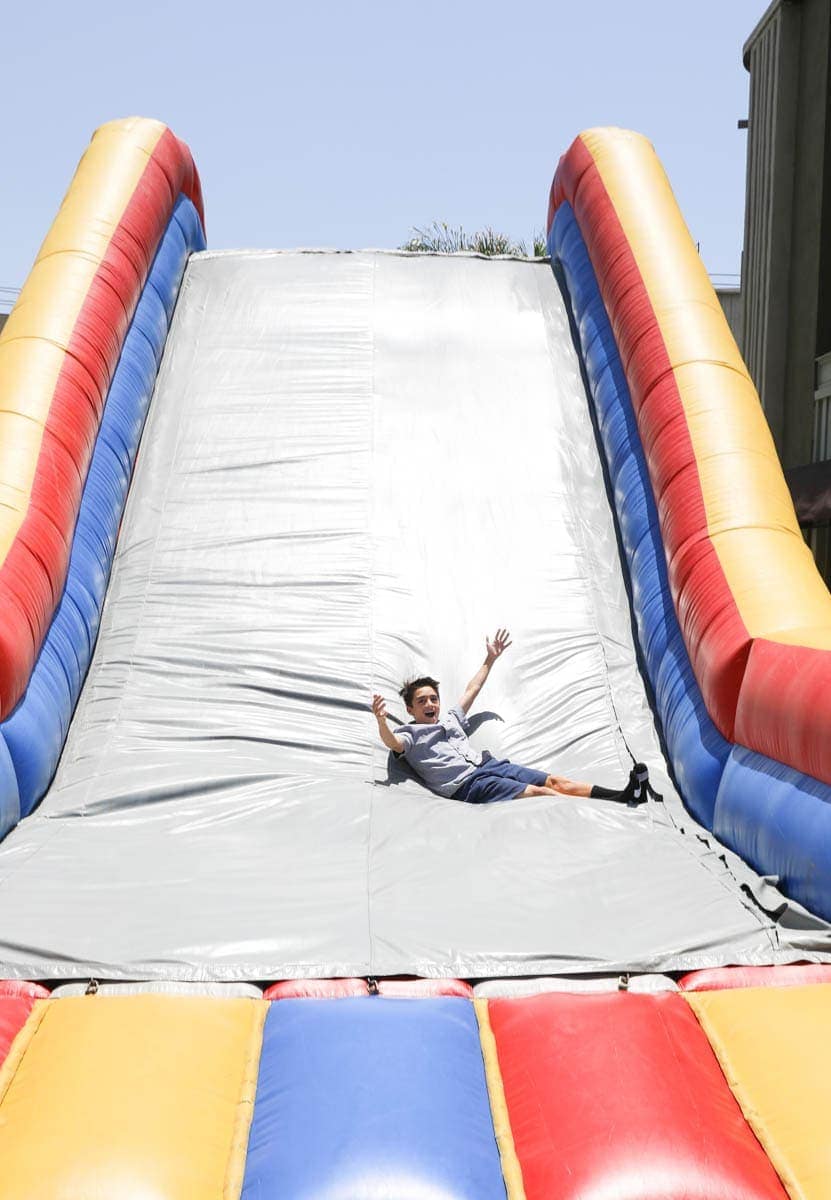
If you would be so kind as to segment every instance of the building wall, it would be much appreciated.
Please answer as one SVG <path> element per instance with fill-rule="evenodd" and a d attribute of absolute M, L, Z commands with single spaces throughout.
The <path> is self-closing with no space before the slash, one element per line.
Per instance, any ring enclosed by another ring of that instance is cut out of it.
<path fill-rule="evenodd" d="M 740 351 L 742 349 L 743 333 L 743 312 L 742 293 L 740 288 L 725 288 L 717 287 L 715 291 Z"/>
<path fill-rule="evenodd" d="M 813 458 L 814 398 L 817 359 L 831 350 L 831 210 L 831 124 L 828 114 L 831 43 L 831 6 L 827 0 L 773 0 L 744 47 L 744 61 L 750 75 L 746 213 L 743 264 L 744 328 L 743 353 L 758 389 L 784 466 L 806 463 Z"/>

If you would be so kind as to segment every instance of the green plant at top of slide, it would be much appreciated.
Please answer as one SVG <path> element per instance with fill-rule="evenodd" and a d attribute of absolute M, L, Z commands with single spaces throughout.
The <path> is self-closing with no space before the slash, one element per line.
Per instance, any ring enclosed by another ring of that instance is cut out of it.
<path fill-rule="evenodd" d="M 410 238 L 399 249 L 411 252 L 450 254 L 461 252 L 470 252 L 488 256 L 530 257 L 543 258 L 547 256 L 545 239 L 541 231 L 533 235 L 530 253 L 525 240 L 514 241 L 508 235 L 498 232 L 488 226 L 468 235 L 461 226 L 453 227 L 444 222 L 435 221 L 425 228 L 413 227 Z"/>

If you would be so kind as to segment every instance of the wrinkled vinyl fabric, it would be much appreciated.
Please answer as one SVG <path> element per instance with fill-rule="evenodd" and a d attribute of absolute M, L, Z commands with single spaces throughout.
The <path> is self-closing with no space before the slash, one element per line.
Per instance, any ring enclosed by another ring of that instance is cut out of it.
<path fill-rule="evenodd" d="M 665 771 L 632 640 L 630 613 L 603 476 L 565 307 L 548 265 L 477 258 L 295 252 L 195 254 L 185 276 L 127 506 L 97 648 L 54 783 L 42 806 L 0 846 L 0 964 L 5 975 L 216 980 L 401 973 L 463 977 L 674 969 L 823 956 L 828 927 L 786 901 L 698 828 L 680 805 Z M 515 642 L 496 666 L 477 706 L 476 744 L 528 765 L 606 784 L 624 783 L 633 756 L 648 762 L 665 803 L 632 810 L 600 801 L 543 798 L 473 807 L 434 796 L 389 761 L 368 708 L 372 691 L 383 692 L 393 717 L 406 718 L 396 690 L 407 675 L 434 672 L 446 708 L 483 660 L 484 633 L 509 625 Z"/>

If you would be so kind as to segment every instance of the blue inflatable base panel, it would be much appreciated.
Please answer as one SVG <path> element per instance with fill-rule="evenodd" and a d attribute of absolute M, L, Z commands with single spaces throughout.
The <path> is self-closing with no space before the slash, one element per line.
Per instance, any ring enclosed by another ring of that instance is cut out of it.
<path fill-rule="evenodd" d="M 474 1005 L 462 998 L 380 999 L 284 1000 L 273 1002 L 266 1020 L 254 1114 L 250 1135 L 242 1200 L 282 1196 L 298 1200 L 352 1200 L 388 1197 L 433 1200 L 505 1200 L 505 1189 L 491 1118 Z"/>

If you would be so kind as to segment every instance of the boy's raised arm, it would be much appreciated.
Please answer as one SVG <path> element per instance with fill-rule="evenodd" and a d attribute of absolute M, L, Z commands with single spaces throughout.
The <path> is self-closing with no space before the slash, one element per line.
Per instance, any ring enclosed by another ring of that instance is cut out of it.
<path fill-rule="evenodd" d="M 459 705 L 465 714 L 469 711 L 487 679 L 493 664 L 511 644 L 510 635 L 508 629 L 498 629 L 492 640 L 486 637 L 486 656 L 482 665 L 466 687 L 459 701 Z"/>
<path fill-rule="evenodd" d="M 388 717 L 384 700 L 378 693 L 373 695 L 372 709 L 377 721 L 379 734 L 384 744 L 395 753 L 403 753 L 405 746 L 402 740 L 395 736 L 387 724 Z"/>

